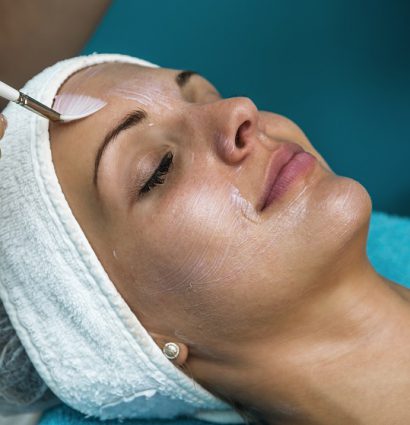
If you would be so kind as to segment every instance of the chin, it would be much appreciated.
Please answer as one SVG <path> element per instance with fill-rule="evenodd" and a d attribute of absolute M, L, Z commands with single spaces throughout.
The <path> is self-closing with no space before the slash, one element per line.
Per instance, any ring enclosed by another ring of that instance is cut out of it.
<path fill-rule="evenodd" d="M 312 237 L 309 242 L 310 249 L 314 250 L 316 256 L 326 262 L 334 260 L 343 250 L 353 246 L 357 247 L 357 252 L 365 254 L 368 230 L 372 208 L 372 202 L 369 194 L 365 187 L 352 178 L 330 174 L 320 181 L 313 195 L 309 200 L 309 207 L 310 212 L 308 221 L 309 233 Z"/>
<path fill-rule="evenodd" d="M 341 226 L 347 226 L 352 233 L 355 229 L 358 229 L 369 223 L 372 210 L 372 200 L 366 188 L 359 182 L 351 178 L 338 176 L 339 178 L 339 182 L 335 198 L 330 202 L 329 207 L 337 222 Z"/>

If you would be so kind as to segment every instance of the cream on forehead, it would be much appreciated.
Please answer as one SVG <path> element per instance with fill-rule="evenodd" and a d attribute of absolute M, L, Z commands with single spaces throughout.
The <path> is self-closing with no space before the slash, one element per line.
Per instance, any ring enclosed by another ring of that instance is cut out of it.
<path fill-rule="evenodd" d="M 65 84 L 65 91 L 71 95 L 86 95 L 91 97 L 107 99 L 110 95 L 137 102 L 142 106 L 152 106 L 154 105 L 171 110 L 172 96 L 177 92 L 177 88 L 170 85 L 168 90 L 165 82 L 154 73 L 137 71 L 131 78 L 128 71 L 124 74 L 126 78 L 122 78 L 122 73 L 120 69 L 116 80 L 109 73 L 108 78 L 104 78 L 107 72 L 106 64 L 101 64 L 96 66 L 92 66 L 80 71 L 79 75 L 73 74 Z M 105 82 L 97 94 L 90 94 L 88 87 L 93 87 L 92 81 L 98 79 L 102 76 L 101 82 Z M 106 84 L 111 81 L 113 86 L 107 88 Z M 150 67 L 140 67 L 150 71 Z M 174 88 L 175 93 L 171 93 Z"/>
<path fill-rule="evenodd" d="M 171 105 L 173 100 L 172 93 L 167 92 L 162 88 L 158 87 L 158 82 L 152 78 L 148 79 L 148 83 L 146 78 L 133 78 L 120 83 L 107 91 L 108 96 L 114 96 L 136 102 L 143 106 L 160 107 L 169 110 L 174 110 Z"/>

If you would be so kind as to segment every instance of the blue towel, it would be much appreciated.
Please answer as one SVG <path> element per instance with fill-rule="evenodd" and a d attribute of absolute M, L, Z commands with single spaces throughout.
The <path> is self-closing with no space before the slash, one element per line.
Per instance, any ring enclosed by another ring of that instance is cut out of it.
<path fill-rule="evenodd" d="M 118 424 L 125 425 L 208 425 L 211 423 L 192 419 L 166 420 L 123 420 L 122 422 L 118 420 L 113 420 L 101 421 L 95 418 L 87 418 L 82 414 L 74 410 L 63 404 L 45 411 L 38 425 L 120 425 Z"/>
<path fill-rule="evenodd" d="M 370 260 L 377 272 L 387 278 L 397 283 L 410 288 L 410 218 L 402 217 L 379 212 L 373 212 L 371 216 L 368 241 L 367 246 L 367 253 Z M 93 418 L 87 418 L 82 414 L 63 404 L 45 411 L 38 425 L 102 425 L 100 420 Z M 210 423 L 197 420 L 180 419 L 167 421 L 161 420 L 125 420 L 122 422 L 115 420 L 104 421 L 104 425 L 117 425 L 121 423 L 125 425 L 207 425 Z"/>
<path fill-rule="evenodd" d="M 377 272 L 383 276 L 403 286 L 410 288 L 410 217 L 404 217 L 377 212 L 373 212 L 371 217 L 369 235 L 367 247 L 367 253 L 370 260 Z"/>

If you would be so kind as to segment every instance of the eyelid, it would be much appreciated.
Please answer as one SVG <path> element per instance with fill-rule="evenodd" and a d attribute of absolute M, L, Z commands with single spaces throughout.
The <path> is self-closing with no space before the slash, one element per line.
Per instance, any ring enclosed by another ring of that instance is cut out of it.
<path fill-rule="evenodd" d="M 173 162 L 175 159 L 175 154 L 168 147 L 166 151 L 161 150 L 161 154 L 151 152 L 147 154 L 142 158 L 138 161 L 137 167 L 133 168 L 132 174 L 133 173 L 130 183 L 127 188 L 127 193 L 129 200 L 129 204 L 132 208 L 132 206 L 141 195 L 140 192 L 157 173 L 161 166 L 166 156 L 171 153 L 172 157 L 170 168 L 174 167 L 173 166 Z M 153 158 L 150 160 L 143 161 L 146 156 Z M 138 171 L 140 167 L 145 169 L 142 173 Z M 146 194 L 142 194 L 143 197 Z M 141 167 L 141 163 L 143 166 Z"/>
<path fill-rule="evenodd" d="M 204 83 L 196 85 L 197 84 L 189 84 L 183 89 L 185 90 L 184 95 L 189 101 L 194 103 L 201 102 L 202 99 L 212 95 L 217 97 L 222 98 L 221 94 L 218 91 L 210 82 L 204 79 Z"/>
<path fill-rule="evenodd" d="M 130 166 L 132 174 L 126 189 L 127 194 L 129 198 L 131 206 L 134 203 L 137 196 L 138 191 L 143 187 L 145 183 L 153 174 L 161 162 L 160 158 L 158 162 L 158 154 L 151 151 L 138 159 L 136 166 Z"/>
<path fill-rule="evenodd" d="M 155 187 L 160 184 L 161 178 L 163 176 L 167 176 L 172 165 L 174 156 L 173 152 L 167 151 L 163 156 L 161 160 L 158 165 L 152 173 L 150 177 L 146 180 L 142 187 L 139 193 L 147 193 Z M 144 191 L 147 186 L 148 190 Z M 151 188 L 148 187 L 151 185 Z M 165 178 L 164 180 L 163 182 L 165 182 Z"/>
<path fill-rule="evenodd" d="M 204 93 L 202 93 L 198 95 L 195 99 L 195 103 L 208 103 L 214 101 L 216 100 L 214 99 L 222 99 L 222 97 L 220 93 L 215 90 L 208 90 Z"/>

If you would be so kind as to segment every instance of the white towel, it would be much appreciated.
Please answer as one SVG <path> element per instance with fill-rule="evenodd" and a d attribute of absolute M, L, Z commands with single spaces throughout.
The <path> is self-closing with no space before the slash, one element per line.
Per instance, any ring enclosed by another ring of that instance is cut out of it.
<path fill-rule="evenodd" d="M 0 161 L 0 295 L 14 328 L 38 373 L 49 387 L 63 402 L 85 414 L 103 419 L 120 418 L 172 418 L 185 415 L 220 423 L 243 423 L 243 419 L 226 403 L 217 398 L 187 376 L 167 359 L 122 298 L 100 263 L 70 209 L 58 181 L 52 161 L 47 120 L 12 103 L 4 111 L 9 123 L 2 145 L 3 156 Z M 154 68 L 158 65 L 124 55 L 95 54 L 63 61 L 45 70 L 31 80 L 22 91 L 50 107 L 58 89 L 71 74 L 90 65 L 112 61 L 133 63 Z"/>

